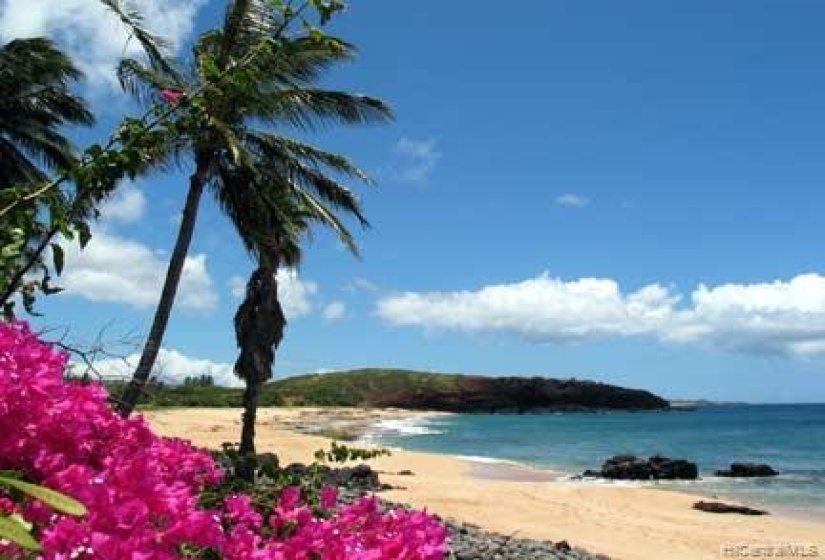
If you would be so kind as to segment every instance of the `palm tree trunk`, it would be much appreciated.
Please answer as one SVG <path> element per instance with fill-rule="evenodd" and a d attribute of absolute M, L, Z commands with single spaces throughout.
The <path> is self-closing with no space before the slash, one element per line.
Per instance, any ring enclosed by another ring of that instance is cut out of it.
<path fill-rule="evenodd" d="M 253 481 L 255 466 L 255 426 L 260 386 L 271 377 L 275 351 L 281 342 L 287 322 L 278 298 L 277 269 L 277 255 L 269 255 L 251 275 L 247 287 L 245 299 L 239 307 L 235 317 L 236 338 L 240 353 L 235 365 L 235 373 L 246 382 L 239 458 L 235 475 L 246 480 Z"/>
<path fill-rule="evenodd" d="M 255 440 L 256 420 L 258 404 L 259 391 L 261 383 L 254 380 L 247 380 L 243 398 L 244 413 L 243 411 L 242 422 L 241 440 L 239 450 L 239 460 L 236 466 L 236 475 L 241 479 L 253 482 L 257 462 L 256 457 Z"/>
<path fill-rule="evenodd" d="M 150 331 L 144 346 L 139 362 L 131 380 L 116 404 L 117 411 L 125 418 L 132 413 L 155 364 L 164 336 L 182 274 L 185 261 L 192 239 L 201 197 L 205 184 L 206 166 L 205 162 L 199 162 L 196 172 L 190 177 L 190 185 L 177 238 L 167 271 L 166 277 Z"/>

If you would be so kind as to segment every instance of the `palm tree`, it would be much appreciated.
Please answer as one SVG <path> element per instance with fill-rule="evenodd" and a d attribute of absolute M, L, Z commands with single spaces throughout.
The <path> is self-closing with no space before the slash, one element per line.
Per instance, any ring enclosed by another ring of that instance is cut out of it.
<path fill-rule="evenodd" d="M 176 154 L 189 156 L 193 165 L 183 217 L 156 312 L 139 364 L 117 407 L 123 416 L 130 415 L 153 368 L 169 318 L 196 221 L 199 204 L 204 188 L 208 188 L 218 199 L 246 242 L 271 250 L 282 245 L 272 243 L 268 229 L 282 212 L 275 208 L 276 203 L 294 199 L 293 208 L 327 223 L 342 234 L 345 230 L 333 211 L 358 204 L 353 194 L 327 172 L 364 180 L 365 176 L 344 157 L 322 151 L 274 132 L 280 128 L 310 130 L 327 123 L 355 124 L 385 121 L 392 117 L 389 109 L 380 99 L 312 87 L 325 69 L 353 57 L 355 48 L 343 41 L 310 37 L 291 38 L 282 34 L 289 23 L 267 0 L 237 0 L 229 4 L 223 27 L 201 35 L 194 48 L 191 71 L 170 73 L 128 59 L 120 67 L 121 82 L 140 99 L 151 99 L 157 91 L 171 92 L 170 101 L 192 103 L 197 106 L 197 118 L 180 145 L 175 147 Z M 250 209 L 265 209 L 260 219 L 249 216 Z M 281 261 L 274 258 L 268 269 L 280 267 Z M 189 92 L 200 92 L 197 101 L 188 98 Z M 268 190 L 254 197 L 249 193 Z"/>
<path fill-rule="evenodd" d="M 93 118 L 82 98 L 73 95 L 69 88 L 83 76 L 70 59 L 45 38 L 14 40 L 0 48 L 0 193 L 3 199 L 3 226 L 0 230 L 0 246 L 18 256 L 13 260 L 6 260 L 0 274 L 0 304 L 5 318 L 14 317 L 14 297 L 19 294 L 26 309 L 31 313 L 36 291 L 54 293 L 48 285 L 49 269 L 42 261 L 44 251 L 50 246 L 54 247 L 54 272 L 60 274 L 63 264 L 63 254 L 53 242 L 59 234 L 77 233 L 83 246 L 89 237 L 89 224 L 97 216 L 97 206 L 117 187 L 118 179 L 114 177 L 88 184 L 72 183 L 70 188 L 62 188 L 78 168 L 75 150 L 67 138 L 58 131 L 65 124 L 92 125 Z M 174 75 L 174 69 L 166 63 L 164 43 L 145 29 L 140 14 L 121 5 L 121 0 L 100 0 L 101 4 L 118 19 L 131 38 L 139 43 L 149 67 Z M 34 277 L 34 271 L 43 271 L 43 281 L 25 279 Z M 24 197 L 16 190 L 20 187 L 26 189 Z M 56 176 L 52 181 L 46 172 L 53 172 Z"/>
<path fill-rule="evenodd" d="M 71 88 L 84 77 L 70 58 L 46 38 L 31 38 L 11 41 L 0 47 L 0 189 L 15 185 L 47 182 L 49 178 L 47 171 L 65 171 L 76 163 L 76 151 L 70 140 L 58 130 L 65 125 L 93 126 L 94 118 L 83 99 L 71 92 Z M 144 29 L 140 13 L 124 9 L 119 0 L 99 0 L 104 7 L 120 20 L 121 24 L 140 45 L 151 68 L 174 75 L 174 69 L 167 63 L 164 55 L 165 43 Z"/>
<path fill-rule="evenodd" d="M 246 295 L 235 316 L 236 341 L 241 351 L 235 365 L 235 372 L 245 383 L 243 403 L 244 408 L 237 475 L 249 480 L 253 478 L 255 459 L 255 427 L 260 385 L 271 378 L 275 352 L 283 337 L 287 322 L 278 297 L 278 272 L 283 267 L 297 268 L 302 256 L 301 245 L 315 223 L 333 230 L 356 257 L 358 250 L 349 231 L 328 206 L 330 195 L 323 196 L 327 204 L 308 194 L 294 178 L 302 176 L 289 168 L 294 159 L 284 158 L 285 165 L 258 168 L 255 178 L 258 184 L 252 189 L 231 189 L 229 193 L 246 193 L 238 198 L 220 200 L 227 214 L 244 218 L 234 220 L 238 233 L 257 264 L 247 284 Z M 369 226 L 357 201 L 349 191 L 338 185 L 328 185 L 325 192 L 335 195 L 334 207 L 337 211 L 355 217 L 363 227 Z M 340 156 L 313 150 L 316 156 L 338 160 Z M 277 139 L 271 137 L 257 139 L 265 146 L 272 145 Z M 258 158 L 261 152 L 254 152 Z"/>
<path fill-rule="evenodd" d="M 19 196 L 17 190 L 47 183 L 51 174 L 65 172 L 77 162 L 77 151 L 61 129 L 66 125 L 92 125 L 94 119 L 83 100 L 71 93 L 70 88 L 83 77 L 71 60 L 47 38 L 12 40 L 0 48 L 0 191 L 5 205 Z M 63 193 L 57 193 L 48 200 L 37 199 L 20 203 L 13 215 L 4 216 L 0 233 L 0 245 L 15 258 L 4 260 L 0 275 L 0 306 L 4 320 L 13 318 L 14 296 L 19 293 L 24 307 L 31 312 L 36 288 L 51 294 L 48 273 L 41 281 L 26 281 L 26 275 L 38 261 L 57 229 L 52 227 L 55 207 L 63 202 Z"/>
<path fill-rule="evenodd" d="M 46 38 L 12 40 L 0 48 L 0 189 L 47 181 L 49 171 L 64 171 L 76 163 L 76 152 L 71 142 L 60 130 L 65 125 L 92 125 L 94 120 L 84 101 L 69 90 L 82 76 L 69 57 Z"/>

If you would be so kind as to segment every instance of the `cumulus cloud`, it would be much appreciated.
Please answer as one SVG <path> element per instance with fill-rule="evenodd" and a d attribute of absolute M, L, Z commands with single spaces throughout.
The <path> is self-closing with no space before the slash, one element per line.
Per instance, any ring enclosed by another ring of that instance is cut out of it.
<path fill-rule="evenodd" d="M 98 0 L 0 0 L 0 38 L 5 41 L 13 39 L 40 36 L 54 37 L 69 52 L 86 74 L 90 84 L 117 86 L 113 71 L 117 63 L 122 57 L 139 55 L 141 51 L 137 42 L 130 39 L 124 27 Z M 166 40 L 176 51 L 192 31 L 195 17 L 199 9 L 205 5 L 208 0 L 133 0 L 124 2 L 125 8 L 137 10 L 143 17 L 145 27 Z"/>
<path fill-rule="evenodd" d="M 330 321 L 334 321 L 339 320 L 345 317 L 346 313 L 346 306 L 343 302 L 336 301 L 332 302 L 325 306 L 322 312 L 322 316 L 325 320 Z"/>
<path fill-rule="evenodd" d="M 240 387 L 244 384 L 234 375 L 233 364 L 213 362 L 209 360 L 189 357 L 176 350 L 164 348 L 160 350 L 157 361 L 152 373 L 157 379 L 170 384 L 180 384 L 188 377 L 198 377 L 204 375 L 212 376 L 216 384 L 223 386 Z M 134 353 L 123 359 L 110 359 L 100 360 L 94 363 L 95 371 L 105 378 L 112 379 L 126 379 L 130 378 L 140 358 L 139 353 Z"/>
<path fill-rule="evenodd" d="M 60 279 L 60 285 L 66 289 L 65 295 L 82 297 L 92 301 L 121 303 L 140 308 L 149 308 L 156 305 L 166 273 L 167 262 L 159 257 L 152 249 L 136 241 L 122 238 L 104 231 L 96 231 L 85 249 L 81 251 L 75 242 L 65 244 L 66 261 L 69 265 Z M 210 312 L 217 304 L 218 297 L 207 267 L 206 255 L 198 254 L 186 258 L 176 303 L 183 309 L 199 312 Z"/>
<path fill-rule="evenodd" d="M 650 337 L 665 341 L 695 344 L 726 351 L 780 355 L 825 355 L 825 277 L 817 274 L 803 274 L 788 280 L 750 284 L 699 285 L 687 299 L 667 286 L 652 284 L 624 293 L 615 279 L 587 278 L 569 281 L 550 277 L 547 273 L 521 282 L 484 287 L 476 291 L 405 293 L 384 298 L 378 301 L 377 314 L 390 324 L 473 332 L 497 332 L 512 333 L 533 341 L 549 343 L 576 342 L 615 338 Z"/>
<path fill-rule="evenodd" d="M 278 272 L 279 294 L 280 301 L 285 314 L 288 319 L 293 319 L 309 315 L 313 310 L 315 306 L 314 300 L 318 293 L 318 287 L 315 282 L 301 280 L 298 276 L 297 271 L 284 269 Z M 245 295 L 247 279 L 240 276 L 234 276 L 229 279 L 228 285 L 232 296 L 237 299 L 242 299 Z"/>
<path fill-rule="evenodd" d="M 402 137 L 398 142 L 395 149 L 399 162 L 395 172 L 396 178 L 400 181 L 419 184 L 426 183 L 442 155 L 437 151 L 435 140 L 420 141 Z"/>
<path fill-rule="evenodd" d="M 125 224 L 129 224 L 139 221 L 143 216 L 145 209 L 146 202 L 144 194 L 131 182 L 124 182 L 115 192 L 102 206 L 100 210 L 102 220 L 109 223 L 118 222 Z"/>
<path fill-rule="evenodd" d="M 557 197 L 555 201 L 557 205 L 572 208 L 583 208 L 589 205 L 591 201 L 589 198 L 573 193 L 567 193 Z"/>

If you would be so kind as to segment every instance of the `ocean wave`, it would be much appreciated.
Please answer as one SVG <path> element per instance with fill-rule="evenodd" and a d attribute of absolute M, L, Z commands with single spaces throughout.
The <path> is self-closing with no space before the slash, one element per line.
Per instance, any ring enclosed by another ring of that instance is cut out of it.
<path fill-rule="evenodd" d="M 377 439 L 383 436 L 406 436 L 439 435 L 445 433 L 429 425 L 426 418 L 422 417 L 420 418 L 392 419 L 383 419 L 372 425 L 366 437 L 370 439 Z"/>
<path fill-rule="evenodd" d="M 477 463 L 490 464 L 501 464 L 517 466 L 521 466 L 521 463 L 512 460 L 489 457 L 484 456 L 466 455 L 452 455 L 456 458 L 463 460 Z"/>

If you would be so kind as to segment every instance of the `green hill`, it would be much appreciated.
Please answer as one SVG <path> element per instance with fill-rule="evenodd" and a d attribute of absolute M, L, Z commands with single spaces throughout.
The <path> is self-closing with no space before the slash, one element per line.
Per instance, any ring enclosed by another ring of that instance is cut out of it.
<path fill-rule="evenodd" d="M 670 408 L 667 401 L 649 392 L 589 381 L 552 379 L 539 377 L 495 377 L 440 374 L 392 369 L 363 369 L 343 372 L 297 376 L 266 383 L 260 394 L 260 406 L 345 406 L 390 407 L 457 412 L 516 412 L 611 410 L 652 410 Z M 154 386 L 144 402 L 147 406 L 240 406 L 242 390 L 210 386 L 202 380 L 178 386 Z"/>

